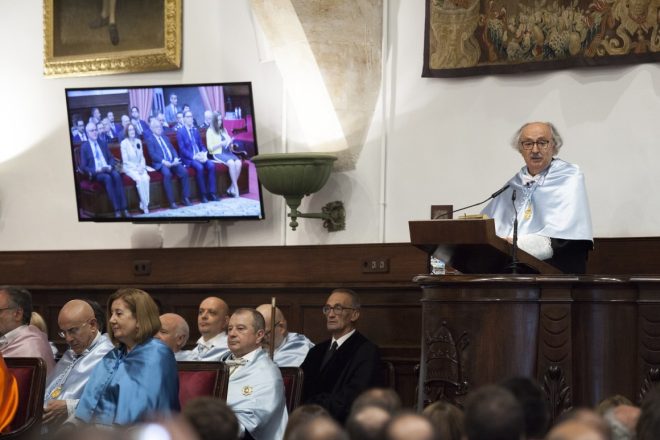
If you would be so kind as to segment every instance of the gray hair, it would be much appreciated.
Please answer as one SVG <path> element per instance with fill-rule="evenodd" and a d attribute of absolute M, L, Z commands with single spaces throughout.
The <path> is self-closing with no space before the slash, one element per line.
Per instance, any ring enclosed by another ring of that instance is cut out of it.
<path fill-rule="evenodd" d="M 25 288 L 13 286 L 0 286 L 0 291 L 3 291 L 7 294 L 9 301 L 11 307 L 19 308 L 23 311 L 22 324 L 29 324 L 33 310 L 31 293 Z"/>
<path fill-rule="evenodd" d="M 255 331 L 256 332 L 260 330 L 265 330 L 265 321 L 263 315 L 254 309 L 246 308 L 240 308 L 235 310 L 234 314 L 247 314 L 252 316 L 252 321 L 253 321 L 252 325 Z"/>
<path fill-rule="evenodd" d="M 610 426 L 612 437 L 611 435 L 612 440 L 632 440 L 636 438 L 635 432 L 631 432 L 615 415 L 615 408 L 612 408 L 604 414 L 604 420 Z"/>
<path fill-rule="evenodd" d="M 538 121 L 526 123 L 519 128 L 514 135 L 511 140 L 511 144 L 513 148 L 517 151 L 521 151 L 520 143 L 520 138 L 523 130 L 528 126 L 532 124 L 544 124 L 550 128 L 552 136 L 552 140 L 554 145 L 554 155 L 558 154 L 560 149 L 563 144 L 563 140 L 557 129 L 553 123 L 550 122 Z"/>

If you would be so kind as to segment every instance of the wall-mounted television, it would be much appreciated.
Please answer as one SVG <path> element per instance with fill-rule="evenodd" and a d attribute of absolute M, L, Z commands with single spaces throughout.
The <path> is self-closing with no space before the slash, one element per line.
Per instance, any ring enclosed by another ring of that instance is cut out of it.
<path fill-rule="evenodd" d="M 252 159 L 258 152 L 252 89 L 250 82 L 176 85 L 154 85 L 135 87 L 69 88 L 65 90 L 69 125 L 69 134 L 79 221 L 156 223 L 165 222 L 191 222 L 215 220 L 264 219 L 262 192 Z"/>

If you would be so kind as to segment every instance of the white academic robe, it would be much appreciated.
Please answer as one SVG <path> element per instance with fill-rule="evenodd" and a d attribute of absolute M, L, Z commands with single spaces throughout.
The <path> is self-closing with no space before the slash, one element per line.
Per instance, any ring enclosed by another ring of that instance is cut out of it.
<path fill-rule="evenodd" d="M 182 350 L 175 354 L 176 360 L 179 361 L 195 361 L 218 362 L 229 353 L 227 342 L 227 336 L 226 332 L 222 332 L 205 342 L 201 336 L 197 342 L 197 347 L 191 350 Z"/>
<path fill-rule="evenodd" d="M 280 367 L 299 367 L 305 359 L 308 352 L 315 344 L 302 334 L 293 332 L 288 332 L 283 342 L 274 352 L 274 362 Z"/>

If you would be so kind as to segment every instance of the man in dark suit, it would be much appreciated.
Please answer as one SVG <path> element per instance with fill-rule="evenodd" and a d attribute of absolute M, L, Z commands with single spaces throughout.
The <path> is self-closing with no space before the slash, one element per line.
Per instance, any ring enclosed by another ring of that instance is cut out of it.
<path fill-rule="evenodd" d="M 187 166 L 195 169 L 195 175 L 201 202 L 204 203 L 208 202 L 207 197 L 214 201 L 218 200 L 216 189 L 215 162 L 208 160 L 207 154 L 207 150 L 202 142 L 201 137 L 198 131 L 193 125 L 193 117 L 192 112 L 188 111 L 184 113 L 184 126 L 177 131 L 177 139 L 183 163 Z M 208 177 L 206 183 L 204 176 L 205 169 Z"/>
<path fill-rule="evenodd" d="M 163 135 L 162 125 L 157 118 L 150 119 L 150 130 L 151 134 L 146 140 L 148 150 L 152 161 L 151 167 L 162 173 L 163 179 L 163 184 L 170 208 L 174 209 L 178 207 L 174 200 L 174 193 L 172 185 L 172 174 L 178 176 L 182 186 L 182 203 L 187 206 L 191 205 L 189 198 L 189 188 L 188 175 L 187 171 L 181 162 L 179 156 L 167 137 Z"/>
<path fill-rule="evenodd" d="M 114 114 L 112 111 L 108 111 L 106 116 L 109 122 L 109 127 L 113 137 L 118 140 L 119 140 L 120 136 L 120 132 L 122 132 L 123 128 L 121 124 L 117 122 L 115 122 Z"/>
<path fill-rule="evenodd" d="M 79 142 L 81 143 L 88 140 L 85 132 L 85 125 L 83 120 L 82 119 L 78 119 L 75 123 L 74 127 L 72 130 L 72 140 L 75 142 Z"/>
<path fill-rule="evenodd" d="M 150 128 L 146 121 L 140 119 L 140 114 L 139 109 L 134 105 L 131 109 L 131 122 L 136 126 L 137 134 L 138 136 L 142 136 L 146 139 L 151 133 Z"/>
<path fill-rule="evenodd" d="M 349 289 L 336 289 L 331 294 L 323 308 L 323 312 L 326 318 L 326 327 L 333 337 L 310 349 L 301 367 L 304 372 L 303 401 L 308 404 L 318 404 L 327 409 L 334 418 L 343 424 L 349 413 L 352 402 L 359 394 L 370 387 L 379 385 L 377 381 L 380 358 L 377 346 L 365 338 L 355 327 L 360 315 L 360 300 L 356 293 Z"/>
<path fill-rule="evenodd" d="M 81 170 L 87 174 L 91 180 L 99 181 L 104 185 L 108 196 L 114 209 L 114 214 L 116 218 L 121 217 L 121 214 L 128 218 L 129 214 L 121 174 L 115 169 L 116 159 L 110 153 L 106 143 L 100 140 L 96 122 L 91 122 L 87 124 L 86 129 L 88 140 L 81 145 L 81 161 L 80 166 Z"/>

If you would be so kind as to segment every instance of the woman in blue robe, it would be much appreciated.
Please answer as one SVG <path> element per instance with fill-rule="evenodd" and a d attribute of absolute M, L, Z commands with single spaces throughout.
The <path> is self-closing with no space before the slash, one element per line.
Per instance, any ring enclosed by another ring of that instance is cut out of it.
<path fill-rule="evenodd" d="M 84 422 L 106 425 L 124 425 L 134 423 L 153 413 L 169 413 L 180 409 L 178 396 L 179 386 L 176 360 L 171 350 L 159 340 L 152 337 L 160 330 L 160 323 L 158 309 L 155 303 L 147 293 L 138 289 L 127 288 L 118 290 L 108 299 L 108 336 L 115 346 L 99 363 L 93 371 L 81 398 L 75 414 L 76 418 Z"/>

